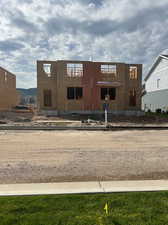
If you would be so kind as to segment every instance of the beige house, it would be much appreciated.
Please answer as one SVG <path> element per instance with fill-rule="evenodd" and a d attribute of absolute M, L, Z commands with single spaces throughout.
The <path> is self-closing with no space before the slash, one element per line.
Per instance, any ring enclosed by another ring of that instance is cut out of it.
<path fill-rule="evenodd" d="M 18 96 L 19 98 L 16 88 L 16 76 L 11 73 L 3 68 L 1 66 L 0 68 L 0 111 L 7 111 L 12 109 L 12 107 L 16 106 L 18 102 Z"/>
<path fill-rule="evenodd" d="M 142 64 L 130 64 L 111 62 L 74 61 L 67 61 L 60 60 L 56 61 L 37 61 L 37 78 L 38 100 L 38 110 L 48 113 L 53 112 L 60 114 L 69 113 L 98 113 L 103 111 L 105 104 L 103 103 L 108 103 L 108 111 L 112 113 L 136 113 L 141 110 L 141 90 L 142 68 Z"/>

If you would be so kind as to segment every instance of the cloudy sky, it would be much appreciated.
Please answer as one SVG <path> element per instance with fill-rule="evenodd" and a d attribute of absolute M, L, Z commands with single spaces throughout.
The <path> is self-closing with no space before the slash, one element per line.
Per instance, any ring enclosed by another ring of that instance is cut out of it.
<path fill-rule="evenodd" d="M 94 61 L 116 61 L 130 63 L 142 63 L 144 68 L 143 77 L 158 54 L 166 48 L 168 43 L 168 0 L 73 0 L 0 0 L 0 65 L 17 75 L 17 87 L 23 88 L 36 87 L 36 60 L 54 60 L 63 59 L 90 60 L 91 55 Z"/>

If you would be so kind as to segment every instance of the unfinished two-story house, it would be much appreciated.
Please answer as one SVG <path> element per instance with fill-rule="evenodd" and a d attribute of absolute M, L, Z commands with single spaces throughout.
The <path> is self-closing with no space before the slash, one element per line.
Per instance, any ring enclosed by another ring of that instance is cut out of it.
<path fill-rule="evenodd" d="M 17 105 L 18 101 L 18 94 L 16 88 L 16 76 L 5 69 L 1 67 L 0 68 L 0 111 L 10 111 L 12 108 L 13 107 Z"/>
<path fill-rule="evenodd" d="M 57 61 L 37 61 L 37 76 L 38 98 L 38 110 L 44 112 L 54 114 L 77 113 L 98 113 L 103 112 L 104 103 L 108 103 L 108 112 L 124 114 L 137 114 L 141 109 L 141 90 L 142 68 L 142 64 L 130 64 L 110 62 L 75 61 L 69 61 L 59 60 Z"/>

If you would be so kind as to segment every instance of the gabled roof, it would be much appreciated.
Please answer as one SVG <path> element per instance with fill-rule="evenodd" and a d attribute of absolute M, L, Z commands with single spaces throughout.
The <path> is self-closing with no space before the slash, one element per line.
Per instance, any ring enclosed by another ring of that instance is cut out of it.
<path fill-rule="evenodd" d="M 144 80 L 147 81 L 151 74 L 154 70 L 161 60 L 162 58 L 168 60 L 168 49 L 164 50 L 160 55 L 159 54 L 155 61 L 148 73 Z"/>

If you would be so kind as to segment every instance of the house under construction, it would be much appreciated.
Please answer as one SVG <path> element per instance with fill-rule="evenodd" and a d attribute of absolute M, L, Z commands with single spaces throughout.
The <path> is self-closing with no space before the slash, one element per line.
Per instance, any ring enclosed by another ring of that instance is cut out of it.
<path fill-rule="evenodd" d="M 98 113 L 104 111 L 104 103 L 108 103 L 108 112 L 119 114 L 137 114 L 141 109 L 141 90 L 142 68 L 142 64 L 130 64 L 111 62 L 74 61 L 69 61 L 59 60 L 57 61 L 37 61 L 37 77 L 38 99 L 38 110 L 47 113 L 55 114 L 78 113 Z"/>
<path fill-rule="evenodd" d="M 16 88 L 16 76 L 5 69 L 1 67 L 0 68 L 0 111 L 8 111 L 12 109 L 12 107 L 16 106 L 16 105 L 18 101 L 18 94 Z"/>

